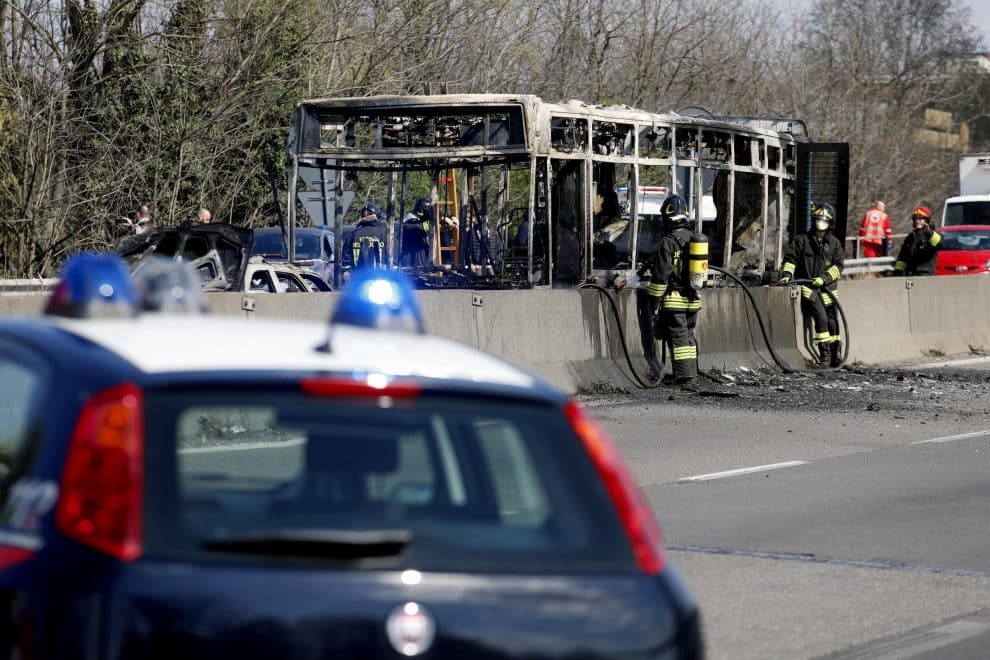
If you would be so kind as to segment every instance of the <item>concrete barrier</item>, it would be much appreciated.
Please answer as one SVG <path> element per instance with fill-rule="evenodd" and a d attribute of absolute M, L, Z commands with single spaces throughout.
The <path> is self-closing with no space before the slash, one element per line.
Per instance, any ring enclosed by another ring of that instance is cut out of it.
<path fill-rule="evenodd" d="M 638 387 L 621 348 L 623 336 L 637 373 L 647 373 L 637 319 L 635 290 L 614 293 L 618 321 L 604 295 L 596 290 L 469 291 L 457 290 L 416 292 L 426 318 L 427 331 L 488 351 L 540 375 L 566 391 Z M 990 279 L 983 277 L 962 277 L 866 279 L 839 283 L 839 300 L 849 322 L 850 361 L 873 364 L 984 351 L 990 347 Z M 765 346 L 757 318 L 742 289 L 726 288 L 703 291 L 704 305 L 697 328 L 701 369 L 735 370 L 742 366 L 753 368 L 776 367 Z M 250 319 L 256 317 L 328 320 L 338 294 L 259 294 L 219 293 L 208 296 L 213 313 Z M 758 287 L 750 290 L 763 316 L 777 354 L 792 367 L 805 366 L 803 325 L 795 287 Z M 0 297 L 0 316 L 27 315 L 41 312 L 46 298 L 35 295 Z"/>

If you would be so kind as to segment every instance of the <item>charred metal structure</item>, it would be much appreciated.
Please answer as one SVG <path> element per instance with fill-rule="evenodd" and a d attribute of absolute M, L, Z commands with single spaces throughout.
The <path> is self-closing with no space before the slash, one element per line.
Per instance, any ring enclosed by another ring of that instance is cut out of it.
<path fill-rule="evenodd" d="M 848 168 L 848 145 L 811 143 L 805 122 L 795 119 L 713 116 L 697 107 L 677 113 L 657 113 L 620 106 L 597 106 L 575 101 L 548 103 L 535 96 L 473 94 L 312 99 L 299 103 L 291 119 L 288 141 L 289 166 L 288 231 L 308 223 L 296 206 L 301 179 L 320 182 L 328 223 L 335 227 L 336 254 L 343 255 L 346 226 L 343 201 L 352 195 L 388 208 L 390 266 L 410 270 L 426 287 L 566 287 L 590 281 L 606 286 L 633 275 L 653 253 L 661 228 L 650 208 L 649 195 L 682 194 L 693 208 L 695 229 L 709 236 L 712 263 L 754 282 L 767 281 L 779 268 L 784 244 L 790 234 L 808 228 L 810 200 L 831 203 L 838 211 L 836 234 L 844 237 Z M 402 219 L 418 197 L 432 200 L 436 217 L 429 227 L 429 264 L 414 266 L 404 263 Z M 336 259 L 335 279 L 340 284 L 342 259 Z"/>

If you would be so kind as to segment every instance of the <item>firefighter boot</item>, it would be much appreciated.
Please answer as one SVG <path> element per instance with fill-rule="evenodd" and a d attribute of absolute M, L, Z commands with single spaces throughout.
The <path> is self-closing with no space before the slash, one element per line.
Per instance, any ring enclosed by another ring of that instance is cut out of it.
<path fill-rule="evenodd" d="M 842 344 L 839 340 L 831 344 L 830 366 L 834 368 L 839 366 L 841 364 L 843 355 Z"/>
<path fill-rule="evenodd" d="M 830 352 L 830 344 L 819 344 L 819 354 L 818 361 L 819 365 L 823 366 L 827 366 L 830 362 L 831 357 Z"/>

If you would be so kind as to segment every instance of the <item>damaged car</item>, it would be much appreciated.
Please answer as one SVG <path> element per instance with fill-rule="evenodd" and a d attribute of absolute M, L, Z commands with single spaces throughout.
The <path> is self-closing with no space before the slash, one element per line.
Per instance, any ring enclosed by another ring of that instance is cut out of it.
<path fill-rule="evenodd" d="M 209 292 L 224 291 L 284 292 L 331 291 L 330 287 L 316 271 L 285 263 L 272 265 L 259 256 L 252 256 L 253 229 L 215 222 L 207 225 L 194 225 L 162 228 L 149 233 L 127 237 L 117 246 L 117 253 L 130 264 L 132 271 L 139 271 L 141 262 L 153 254 L 188 263 L 199 276 L 203 290 Z"/>

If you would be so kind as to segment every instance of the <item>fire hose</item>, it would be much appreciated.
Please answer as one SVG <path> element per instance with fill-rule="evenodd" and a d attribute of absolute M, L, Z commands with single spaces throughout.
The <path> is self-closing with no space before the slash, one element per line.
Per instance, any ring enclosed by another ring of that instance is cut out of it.
<path fill-rule="evenodd" d="M 754 312 L 766 347 L 776 365 L 785 373 L 798 373 L 814 371 L 835 371 L 841 369 L 846 364 L 849 354 L 850 336 L 847 318 L 836 296 L 832 293 L 831 298 L 836 308 L 837 315 L 841 320 L 843 341 L 843 354 L 839 363 L 835 366 L 816 369 L 799 369 L 791 366 L 775 351 L 764 319 L 749 287 L 733 274 L 721 268 L 709 265 L 709 269 L 724 275 L 737 284 L 744 292 Z M 592 282 L 586 282 L 578 285 L 577 289 L 595 289 L 607 299 L 618 329 L 621 347 L 628 367 L 636 383 L 643 389 L 657 388 L 661 383 L 661 378 L 642 377 L 635 368 L 625 337 L 625 331 L 616 301 L 610 290 Z M 775 285 L 775 286 L 812 285 L 812 280 L 801 279 Z M 665 359 L 665 342 L 661 342 L 661 358 L 659 364 L 659 373 L 662 377 Z"/>

